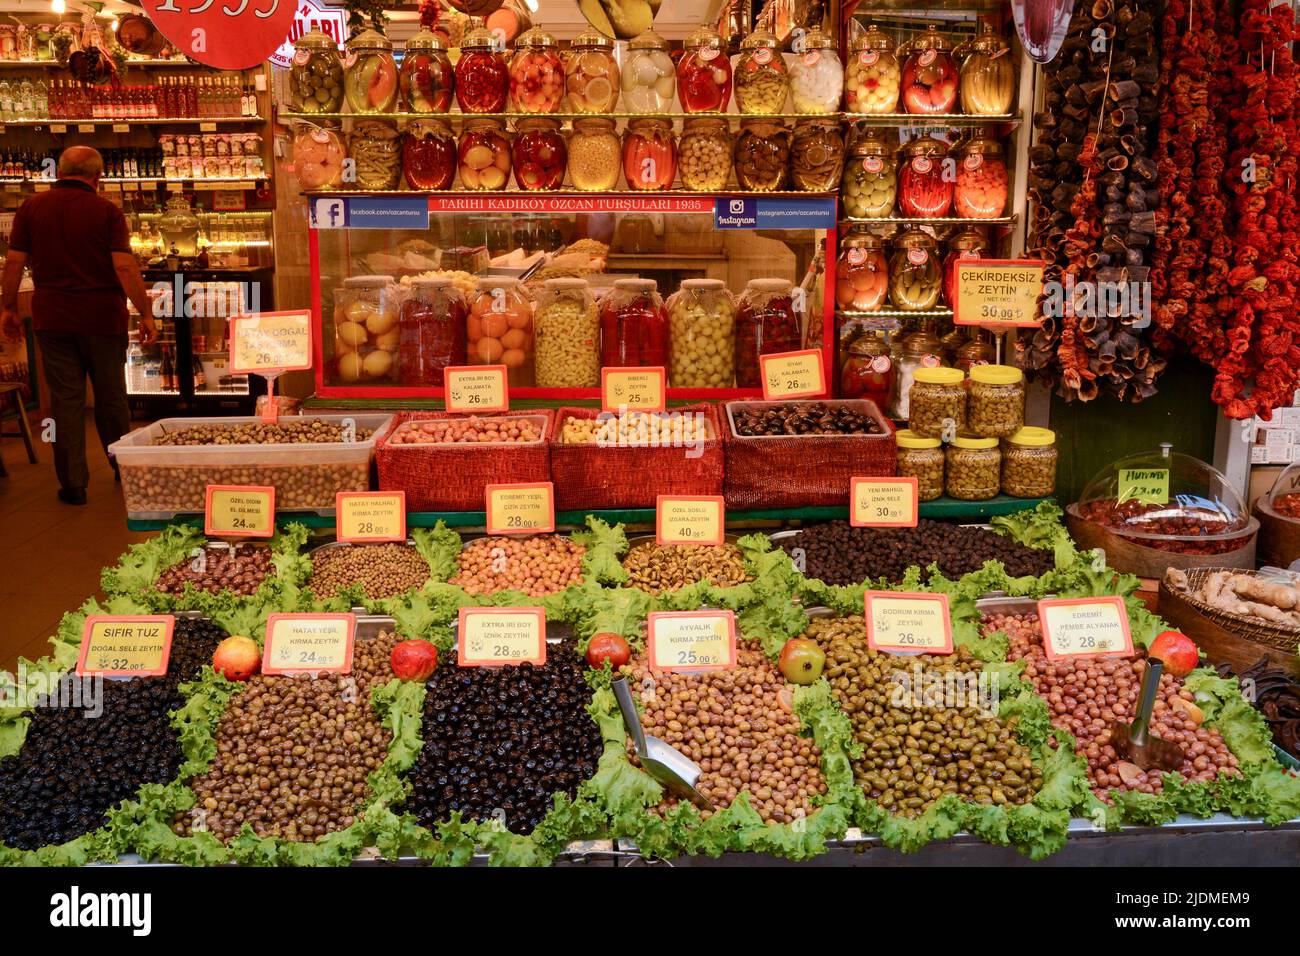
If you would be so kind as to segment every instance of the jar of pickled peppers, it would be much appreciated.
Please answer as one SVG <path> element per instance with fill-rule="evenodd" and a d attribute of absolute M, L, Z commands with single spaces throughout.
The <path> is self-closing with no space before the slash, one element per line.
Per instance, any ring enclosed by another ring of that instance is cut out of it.
<path fill-rule="evenodd" d="M 424 27 L 406 42 L 399 76 L 402 105 L 407 112 L 445 114 L 450 108 L 454 87 L 454 71 L 450 61 L 446 44 L 443 39 Z"/>
<path fill-rule="evenodd" d="M 458 143 L 458 167 L 462 188 L 469 190 L 499 190 L 505 187 L 509 179 L 512 166 L 511 144 L 501 121 L 490 119 L 471 119 L 466 122 Z"/>
<path fill-rule="evenodd" d="M 414 190 L 450 190 L 455 177 L 457 165 L 457 143 L 447 123 L 438 119 L 423 119 L 410 122 L 403 138 L 402 166 L 407 185 Z"/>
<path fill-rule="evenodd" d="M 623 141 L 623 171 L 630 189 L 645 191 L 661 191 L 671 187 L 677 167 L 677 153 L 671 120 L 646 118 L 630 120 Z"/>
<path fill-rule="evenodd" d="M 699 28 L 687 37 L 684 43 L 684 51 L 677 65 L 677 91 L 684 113 L 726 112 L 731 95 L 732 87 L 732 70 L 725 44 L 717 30 L 706 25 Z"/>
<path fill-rule="evenodd" d="M 977 219 L 993 219 L 1005 215 L 1008 197 L 1008 173 L 1001 145 L 995 140 L 981 136 L 975 136 L 956 145 L 952 151 L 957 162 L 953 192 L 953 212 L 959 217 Z"/>
<path fill-rule="evenodd" d="M 617 187 L 621 165 L 622 148 L 613 119 L 592 116 L 574 120 L 574 131 L 568 142 L 568 167 L 569 175 L 575 188 L 582 191 L 607 191 Z"/>
<path fill-rule="evenodd" d="M 896 372 L 889 344 L 885 341 L 883 331 L 872 330 L 852 341 L 848 346 L 840 380 L 840 397 L 848 399 L 864 399 L 873 401 L 882 412 L 887 408 L 895 387 Z"/>
<path fill-rule="evenodd" d="M 854 41 L 847 66 L 845 84 L 845 101 L 848 112 L 876 115 L 894 113 L 898 107 L 901 71 L 893 40 L 872 23 L 863 34 Z"/>
<path fill-rule="evenodd" d="M 455 95 L 461 111 L 465 113 L 500 113 L 506 110 L 510 80 L 510 75 L 503 49 L 492 33 L 488 31 L 482 18 L 471 18 L 462 41 L 460 56 L 455 66 Z"/>
<path fill-rule="evenodd" d="M 789 89 L 789 74 L 777 37 L 761 26 L 741 43 L 741 50 L 735 66 L 734 81 L 736 99 L 739 112 L 752 115 L 774 115 L 782 112 Z"/>
<path fill-rule="evenodd" d="M 746 285 L 737 314 L 735 340 L 735 371 L 737 388 L 761 388 L 761 372 L 759 356 L 800 350 L 802 344 L 802 330 L 800 318 L 794 307 L 793 284 L 787 280 L 776 278 L 751 279 Z"/>
<path fill-rule="evenodd" d="M 837 46 L 833 37 L 815 26 L 804 35 L 789 66 L 791 98 L 795 113 L 832 114 L 838 111 L 844 84 L 844 71 L 837 52 Z"/>
<path fill-rule="evenodd" d="M 952 113 L 957 104 L 958 70 L 952 53 L 954 45 L 951 39 L 939 33 L 936 25 L 931 24 L 924 33 L 906 42 L 899 50 L 899 55 L 905 55 L 901 76 L 901 94 L 904 110 L 910 114 Z"/>
<path fill-rule="evenodd" d="M 349 141 L 349 157 L 354 163 L 357 188 L 365 190 L 392 190 L 399 187 L 402 177 L 402 138 L 393 122 L 377 119 L 360 119 L 355 121 Z"/>
<path fill-rule="evenodd" d="M 990 23 L 984 21 L 977 35 L 956 49 L 953 54 L 961 58 L 958 84 L 962 111 L 969 115 L 1005 115 L 1010 113 L 1014 98 L 1016 68 L 1011 56 L 1009 43 L 998 34 Z"/>
<path fill-rule="evenodd" d="M 845 213 L 852 218 L 883 218 L 891 216 L 895 207 L 897 192 L 897 175 L 895 145 L 888 143 L 878 131 L 872 130 L 858 140 L 850 150 L 846 161 L 841 191 Z"/>
<path fill-rule="evenodd" d="M 509 96 L 515 112 L 545 114 L 559 112 L 565 91 L 565 72 L 556 39 L 540 27 L 532 27 L 517 38 L 515 51 L 509 65 Z"/>
<path fill-rule="evenodd" d="M 898 178 L 898 204 L 903 216 L 931 218 L 946 217 L 952 212 L 954 182 L 945 169 L 948 146 L 941 141 L 929 136 L 922 136 L 908 142 L 901 148 L 902 158 Z"/>
<path fill-rule="evenodd" d="M 836 266 L 836 304 L 839 309 L 870 312 L 883 308 L 887 297 L 889 280 L 889 271 L 883 240 L 864 228 L 856 227 L 848 233 L 842 242 Z"/>
<path fill-rule="evenodd" d="M 570 54 L 565 64 L 565 86 L 569 111 L 583 114 L 605 114 L 613 111 L 619 94 L 620 72 L 618 63 L 615 58 L 613 41 L 596 30 L 592 29 L 579 34 L 571 43 Z"/>
<path fill-rule="evenodd" d="M 943 282 L 944 300 L 949 308 L 955 308 L 957 299 L 957 264 L 962 261 L 978 260 L 987 256 L 990 246 L 986 237 L 975 227 L 965 227 L 949 239 L 947 243 L 948 251 L 943 264 Z"/>
<path fill-rule="evenodd" d="M 399 324 L 400 346 L 400 375 L 402 384 L 410 386 L 444 386 L 444 370 L 450 366 L 465 365 L 467 359 L 466 324 L 467 310 L 462 296 L 449 278 L 413 279 L 410 292 L 401 307 Z"/>
<path fill-rule="evenodd" d="M 889 277 L 890 297 L 895 308 L 908 311 L 923 311 L 935 308 L 941 291 L 942 275 L 933 237 L 919 228 L 911 228 L 894 241 L 895 249 L 890 262 Z"/>
<path fill-rule="evenodd" d="M 344 99 L 344 70 L 336 41 L 317 28 L 300 37 L 294 44 L 295 51 L 290 66 L 290 86 L 292 109 L 299 113 L 336 113 L 341 111 Z"/>
<path fill-rule="evenodd" d="M 610 293 L 602 300 L 600 310 L 602 367 L 667 367 L 669 355 L 669 322 L 663 299 L 659 295 L 654 280 L 626 278 L 616 280 Z"/>
<path fill-rule="evenodd" d="M 391 41 L 372 29 L 366 29 L 349 41 L 344 66 L 344 93 L 350 111 L 356 113 L 391 113 L 397 101 L 398 87 L 398 75 Z"/>
<path fill-rule="evenodd" d="M 567 165 L 567 146 L 558 121 L 539 117 L 520 120 L 517 124 L 517 129 L 512 148 L 516 183 L 520 189 L 529 191 L 558 189 L 562 183 Z"/>
<path fill-rule="evenodd" d="M 678 162 L 683 186 L 690 190 L 717 192 L 725 188 L 731 171 L 733 145 L 727 120 L 722 118 L 701 117 L 686 120 L 680 140 Z"/>

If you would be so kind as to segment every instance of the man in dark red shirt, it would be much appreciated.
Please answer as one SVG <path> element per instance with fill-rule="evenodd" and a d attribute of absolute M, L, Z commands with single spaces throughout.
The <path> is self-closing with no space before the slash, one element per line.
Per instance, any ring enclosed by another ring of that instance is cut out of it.
<path fill-rule="evenodd" d="M 74 146 L 63 151 L 58 162 L 58 180 L 50 190 L 25 200 L 15 215 L 0 285 L 0 324 L 16 319 L 18 291 L 25 265 L 31 269 L 35 290 L 32 301 L 33 323 L 50 392 L 55 429 L 53 444 L 60 499 L 69 504 L 85 504 L 88 479 L 84 426 L 87 374 L 94 386 L 96 427 L 105 450 L 130 429 L 130 414 L 125 385 L 125 359 L 128 325 L 127 298 L 141 314 L 141 345 L 149 345 L 158 337 L 150 301 L 130 245 L 126 221 L 120 208 L 97 193 L 103 166 L 101 155 L 90 147 Z"/>

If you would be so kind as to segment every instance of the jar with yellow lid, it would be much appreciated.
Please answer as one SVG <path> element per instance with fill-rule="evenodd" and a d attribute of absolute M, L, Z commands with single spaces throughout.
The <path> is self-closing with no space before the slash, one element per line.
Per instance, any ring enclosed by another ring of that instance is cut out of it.
<path fill-rule="evenodd" d="M 970 368 L 968 426 L 973 433 L 982 437 L 1006 437 L 1020 430 L 1024 425 L 1025 390 L 1023 372 L 1018 368 L 1002 365 L 983 365 Z"/>
<path fill-rule="evenodd" d="M 345 60 L 344 95 L 350 111 L 356 113 L 387 113 L 392 111 L 397 101 L 399 86 L 398 73 L 393 54 L 393 43 L 373 29 L 366 29 L 348 42 Z"/>
<path fill-rule="evenodd" d="M 572 40 L 569 56 L 565 63 L 565 84 L 569 111 L 583 114 L 601 114 L 613 112 L 619 94 L 620 70 L 615 56 L 613 40 L 592 28 L 580 34 Z"/>
<path fill-rule="evenodd" d="M 574 132 L 568 142 L 568 172 L 575 188 L 582 191 L 609 191 L 617 186 L 621 164 L 622 147 L 613 119 L 592 116 L 574 120 Z"/>
<path fill-rule="evenodd" d="M 1054 493 L 1058 453 L 1055 443 L 1055 433 L 1047 428 L 1027 426 L 1003 440 L 1001 488 L 1004 493 L 1013 497 L 1028 498 L 1048 497 Z"/>
<path fill-rule="evenodd" d="M 904 477 L 916 477 L 918 484 L 918 500 L 923 501 L 933 500 L 943 495 L 945 486 L 945 453 L 940 439 L 922 436 L 909 429 L 901 429 L 895 434 L 897 449 L 897 475 Z"/>
<path fill-rule="evenodd" d="M 794 57 L 790 64 L 790 86 L 794 112 L 814 114 L 832 114 L 838 110 L 844 85 L 844 71 L 836 50 L 837 44 L 833 37 L 815 26 L 803 36 L 801 44 L 796 46 Z"/>
<path fill-rule="evenodd" d="M 759 28 L 742 42 L 741 51 L 735 66 L 734 85 L 738 109 L 742 114 L 759 115 L 781 114 L 789 89 L 789 73 L 776 36 L 764 28 Z"/>
<path fill-rule="evenodd" d="M 959 369 L 942 367 L 932 368 L 923 367 L 916 370 L 908 396 L 909 428 L 918 435 L 930 438 L 942 438 L 946 431 L 949 435 L 966 427 L 967 416 L 967 399 L 964 374 Z"/>
<path fill-rule="evenodd" d="M 962 111 L 970 115 L 1004 115 L 1010 112 L 1014 97 L 1016 68 L 1010 53 L 1010 44 L 995 31 L 991 23 L 985 22 L 977 36 L 958 47 L 953 53 L 962 58 L 959 70 L 959 92 Z"/>
<path fill-rule="evenodd" d="M 896 111 L 899 97 L 901 72 L 893 40 L 873 24 L 853 43 L 847 67 L 845 85 L 847 110 L 852 113 L 875 114 L 888 114 Z"/>
<path fill-rule="evenodd" d="M 896 336 L 892 344 L 891 355 L 895 360 L 897 371 L 895 379 L 896 387 L 890 411 L 892 417 L 905 420 L 909 418 L 909 395 L 917 371 L 923 368 L 937 368 L 942 366 L 942 343 L 933 326 L 933 320 L 926 319 L 915 333 L 905 336 Z"/>
<path fill-rule="evenodd" d="M 897 194 L 897 171 L 894 145 L 887 142 L 879 131 L 872 130 L 855 142 L 849 151 L 841 187 L 841 199 L 846 214 L 851 218 L 882 218 L 892 216 Z"/>
<path fill-rule="evenodd" d="M 998 494 L 1001 482 L 1001 462 L 1002 456 L 997 439 L 964 435 L 958 435 L 948 447 L 946 455 L 946 489 L 949 497 L 964 500 L 986 500 Z"/>
<path fill-rule="evenodd" d="M 895 241 L 895 250 L 890 263 L 889 283 L 891 300 L 896 309 L 911 311 L 923 311 L 935 308 L 941 292 L 942 275 L 933 237 L 919 228 L 914 228 L 907 231 Z"/>

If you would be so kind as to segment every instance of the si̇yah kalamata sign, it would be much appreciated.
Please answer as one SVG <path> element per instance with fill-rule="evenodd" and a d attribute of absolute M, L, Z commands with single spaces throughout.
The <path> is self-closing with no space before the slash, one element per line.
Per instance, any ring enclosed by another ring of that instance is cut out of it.
<path fill-rule="evenodd" d="M 297 10 L 297 0 L 156 0 L 143 0 L 144 9 L 152 22 L 179 51 L 206 65 L 221 69 L 247 69 L 258 66 L 275 53 L 290 32 Z"/>

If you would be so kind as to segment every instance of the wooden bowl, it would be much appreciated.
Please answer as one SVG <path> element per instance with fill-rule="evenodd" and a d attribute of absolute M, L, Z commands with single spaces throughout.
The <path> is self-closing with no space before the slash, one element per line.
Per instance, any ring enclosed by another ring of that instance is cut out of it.
<path fill-rule="evenodd" d="M 1186 554 L 1146 546 L 1107 527 L 1080 515 L 1074 503 L 1065 508 L 1067 528 L 1080 550 L 1099 548 L 1104 549 L 1107 564 L 1118 571 L 1156 579 L 1162 578 L 1168 568 L 1186 569 L 1207 567 L 1220 568 L 1235 568 L 1253 570 L 1255 566 L 1256 542 L 1260 522 L 1254 517 L 1240 534 L 1243 545 L 1231 551 L 1210 555 Z"/>
<path fill-rule="evenodd" d="M 1256 501 L 1253 512 L 1260 524 L 1258 539 L 1259 561 L 1264 564 L 1288 569 L 1292 563 L 1300 559 L 1300 519 L 1288 517 L 1277 512 L 1265 498 L 1261 497 Z"/>

